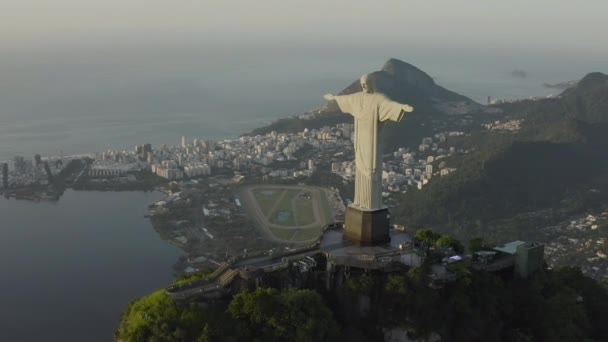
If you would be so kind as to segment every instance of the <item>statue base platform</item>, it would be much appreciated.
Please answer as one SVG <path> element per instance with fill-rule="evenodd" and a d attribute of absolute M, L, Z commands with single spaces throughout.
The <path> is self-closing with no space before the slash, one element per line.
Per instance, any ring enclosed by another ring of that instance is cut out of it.
<path fill-rule="evenodd" d="M 347 206 L 345 215 L 344 239 L 351 241 L 361 246 L 370 246 L 388 243 L 390 240 L 389 229 L 390 231 L 389 213 L 387 208 L 372 210 L 363 209 L 355 207 Z"/>

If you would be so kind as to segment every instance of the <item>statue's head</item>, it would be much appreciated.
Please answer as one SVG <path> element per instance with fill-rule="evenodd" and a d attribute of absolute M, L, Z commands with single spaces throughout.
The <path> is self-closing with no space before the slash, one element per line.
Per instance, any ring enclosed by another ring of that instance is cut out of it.
<path fill-rule="evenodd" d="M 364 74 L 360 79 L 361 86 L 364 93 L 373 93 L 374 91 L 374 89 L 372 79 L 369 74 Z"/>

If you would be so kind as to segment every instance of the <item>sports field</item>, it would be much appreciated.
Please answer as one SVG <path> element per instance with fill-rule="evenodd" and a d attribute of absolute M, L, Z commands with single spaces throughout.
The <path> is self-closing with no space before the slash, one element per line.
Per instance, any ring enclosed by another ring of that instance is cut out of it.
<path fill-rule="evenodd" d="M 327 204 L 326 190 L 314 187 L 300 186 L 258 185 L 245 188 L 240 195 L 248 212 L 256 222 L 260 228 L 272 238 L 281 242 L 303 242 L 314 241 L 319 235 L 323 227 L 332 222 L 331 213 Z"/>

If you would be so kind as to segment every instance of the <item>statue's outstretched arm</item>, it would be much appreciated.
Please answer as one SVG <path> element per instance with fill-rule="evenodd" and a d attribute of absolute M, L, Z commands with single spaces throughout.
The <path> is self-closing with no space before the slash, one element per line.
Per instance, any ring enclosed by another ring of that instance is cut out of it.
<path fill-rule="evenodd" d="M 360 101 L 361 93 L 354 93 L 356 94 L 342 95 L 338 95 L 328 94 L 324 95 L 324 99 L 330 101 L 335 100 L 339 108 L 343 113 L 352 115 L 357 116 L 360 111 Z"/>
<path fill-rule="evenodd" d="M 414 108 L 410 105 L 406 104 L 403 104 L 402 107 L 402 111 L 405 112 L 413 112 Z"/>
<path fill-rule="evenodd" d="M 330 93 L 323 95 L 323 98 L 328 101 L 334 100 L 336 96 Z"/>

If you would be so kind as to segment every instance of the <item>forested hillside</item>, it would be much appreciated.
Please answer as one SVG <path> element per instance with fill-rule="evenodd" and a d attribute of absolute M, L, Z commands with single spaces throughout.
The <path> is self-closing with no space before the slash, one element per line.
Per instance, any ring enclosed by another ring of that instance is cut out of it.
<path fill-rule="evenodd" d="M 396 215 L 414 227 L 434 226 L 463 238 L 468 238 L 475 234 L 483 234 L 485 225 L 490 221 L 547 208 L 553 209 L 555 215 L 563 215 L 605 204 L 608 197 L 608 128 L 608 76 L 596 73 L 586 76 L 577 87 L 567 90 L 560 98 L 541 101 L 529 101 L 501 106 L 508 119 L 523 119 L 522 130 L 514 134 L 507 134 L 492 132 L 476 132 L 460 143 L 475 152 L 463 157 L 455 158 L 450 162 L 459 170 L 449 176 L 434 181 L 421 191 L 410 191 L 395 209 Z"/>

